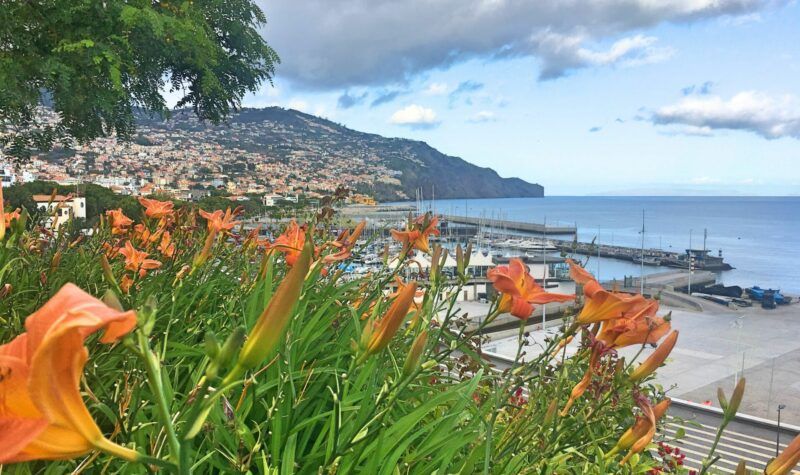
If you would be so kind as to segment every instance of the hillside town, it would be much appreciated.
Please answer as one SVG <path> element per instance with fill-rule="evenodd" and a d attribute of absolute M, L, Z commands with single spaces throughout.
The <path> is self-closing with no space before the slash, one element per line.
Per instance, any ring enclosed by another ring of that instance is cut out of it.
<path fill-rule="evenodd" d="M 48 153 L 34 154 L 27 163 L 17 164 L 0 155 L 0 178 L 5 186 L 37 180 L 54 182 L 64 185 L 91 183 L 107 187 L 119 194 L 142 196 L 157 193 L 188 201 L 196 201 L 208 195 L 211 190 L 224 190 L 233 202 L 260 197 L 265 206 L 272 206 L 282 200 L 297 202 L 300 196 L 313 199 L 329 194 L 342 186 L 363 192 L 352 194 L 351 201 L 361 204 L 375 204 L 369 191 L 377 181 L 387 185 L 399 185 L 398 172 L 389 169 L 380 158 L 363 153 L 356 144 L 341 145 L 341 138 L 331 139 L 338 131 L 310 121 L 300 126 L 272 121 L 239 121 L 219 127 L 202 124 L 193 116 L 177 115 L 171 122 L 146 121 L 138 128 L 132 141 L 126 142 L 113 137 L 97 139 L 89 144 L 56 149 Z M 52 113 L 43 110 L 45 116 L 53 117 Z"/>

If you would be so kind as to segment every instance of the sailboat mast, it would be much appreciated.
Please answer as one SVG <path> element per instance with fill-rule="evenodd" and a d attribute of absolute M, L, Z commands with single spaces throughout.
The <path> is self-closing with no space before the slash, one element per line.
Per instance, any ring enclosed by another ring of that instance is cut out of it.
<path fill-rule="evenodd" d="M 436 214 L 435 207 L 435 184 L 432 184 L 432 213 L 435 217 Z"/>
<path fill-rule="evenodd" d="M 641 235 L 642 233 L 641 248 L 641 253 L 640 282 L 640 293 L 643 294 L 644 292 L 644 252 L 645 230 L 645 211 L 643 208 L 642 213 L 642 228 Z"/>
<path fill-rule="evenodd" d="M 598 226 L 598 231 L 596 243 L 597 243 L 597 262 L 596 277 L 599 283 L 601 281 L 600 272 L 600 252 L 601 254 L 600 247 L 600 226 Z"/>
<path fill-rule="evenodd" d="M 707 246 L 707 228 L 704 228 L 703 250 L 703 258 L 705 258 Z"/>
<path fill-rule="evenodd" d="M 543 248 L 542 252 L 543 262 L 543 287 L 546 292 L 547 286 L 547 276 L 548 272 L 546 254 L 546 252 Z M 546 304 L 542 304 L 542 329 L 546 331 Z M 546 233 L 547 219 L 544 215 L 543 232 L 543 239 L 546 239 Z"/>

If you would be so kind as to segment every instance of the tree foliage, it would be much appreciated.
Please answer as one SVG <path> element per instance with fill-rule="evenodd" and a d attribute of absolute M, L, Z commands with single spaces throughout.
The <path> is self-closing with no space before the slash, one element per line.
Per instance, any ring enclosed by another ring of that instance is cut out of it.
<path fill-rule="evenodd" d="M 135 198 L 131 196 L 116 194 L 112 190 L 96 184 L 82 184 L 77 190 L 75 186 L 61 185 L 55 182 L 41 181 L 36 181 L 28 183 L 14 185 L 3 190 L 7 204 L 11 209 L 18 208 L 23 208 L 32 214 L 38 213 L 32 195 L 50 195 L 54 192 L 61 195 L 77 194 L 86 198 L 87 225 L 92 225 L 98 221 L 100 215 L 104 214 L 108 210 L 121 208 L 125 214 L 137 218 L 141 216 L 140 206 Z"/>
<path fill-rule="evenodd" d="M 279 58 L 257 31 L 266 21 L 266 17 L 253 0 L 178 0 L 162 1 L 140 0 L 77 0 L 66 2 L 58 0 L 8 0 L 0 4 L 0 144 L 11 157 L 24 158 L 34 149 L 47 150 L 56 142 L 88 142 L 95 138 L 114 134 L 123 139 L 131 139 L 135 126 L 135 115 L 139 109 L 165 117 L 169 111 L 164 95 L 168 91 L 179 95 L 178 107 L 191 106 L 199 118 L 218 123 L 239 108 L 242 96 L 272 78 Z M 43 105 L 51 106 L 56 119 L 46 120 L 37 108 Z"/>

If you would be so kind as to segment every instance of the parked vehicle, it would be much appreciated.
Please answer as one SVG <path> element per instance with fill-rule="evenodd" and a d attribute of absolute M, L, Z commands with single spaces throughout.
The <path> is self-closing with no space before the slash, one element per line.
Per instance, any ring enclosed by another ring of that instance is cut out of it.
<path fill-rule="evenodd" d="M 699 292 L 711 295 L 717 295 L 736 298 L 740 298 L 743 292 L 742 288 L 738 286 L 727 286 L 720 284 L 714 284 L 714 285 L 699 287 L 697 288 L 697 292 Z"/>
<path fill-rule="evenodd" d="M 773 309 L 777 307 L 775 298 L 775 294 L 772 290 L 763 291 L 763 295 L 761 300 L 762 308 L 769 309 Z"/>
<path fill-rule="evenodd" d="M 781 305 L 790 303 L 791 299 L 782 295 L 779 290 L 771 289 L 763 289 L 758 286 L 753 286 L 753 287 L 746 289 L 746 291 L 749 297 L 754 300 L 762 301 L 767 294 L 770 294 L 775 304 Z"/>

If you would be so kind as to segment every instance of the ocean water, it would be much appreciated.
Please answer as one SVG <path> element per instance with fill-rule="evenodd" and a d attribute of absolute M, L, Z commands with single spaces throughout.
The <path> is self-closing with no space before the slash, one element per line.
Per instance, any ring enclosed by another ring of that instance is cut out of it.
<path fill-rule="evenodd" d="M 707 247 L 715 255 L 721 248 L 724 258 L 735 270 L 720 272 L 718 280 L 727 285 L 754 286 L 778 288 L 789 294 L 800 295 L 800 197 L 564 197 L 458 200 L 437 200 L 434 204 L 437 213 L 455 214 L 541 223 L 546 219 L 549 225 L 576 225 L 580 241 L 590 241 L 596 237 L 603 243 L 639 247 L 641 243 L 642 213 L 644 209 L 645 246 L 681 252 L 689 247 L 691 230 L 692 248 L 702 248 L 704 228 L 707 232 Z M 604 280 L 639 274 L 640 265 L 611 259 L 590 258 L 586 265 Z M 647 273 L 664 271 L 669 268 L 644 266 Z M 425 201 L 426 208 L 433 205 Z"/>

